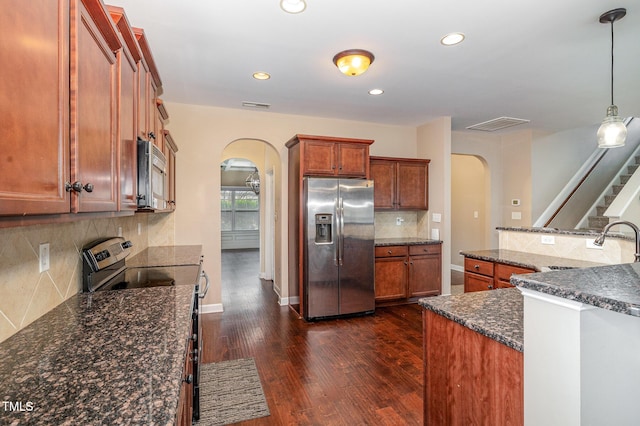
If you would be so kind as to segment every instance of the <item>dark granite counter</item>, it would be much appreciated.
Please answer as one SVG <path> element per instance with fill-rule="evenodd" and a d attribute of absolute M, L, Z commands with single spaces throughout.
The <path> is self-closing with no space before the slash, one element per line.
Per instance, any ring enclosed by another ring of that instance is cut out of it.
<path fill-rule="evenodd" d="M 510 250 L 491 249 L 487 250 L 460 251 L 460 254 L 466 257 L 493 262 L 497 262 L 519 267 L 529 268 L 538 271 L 546 271 L 550 269 L 559 269 L 582 268 L 601 266 L 602 264 L 580 260 L 535 254 Z"/>
<path fill-rule="evenodd" d="M 199 265 L 202 253 L 202 245 L 178 245 L 176 246 L 161 246 L 149 247 L 126 261 L 127 267 L 139 267 L 168 266 L 191 265 Z"/>
<path fill-rule="evenodd" d="M 145 425 L 156 424 L 169 425 L 175 422 L 190 329 L 191 310 L 194 293 L 194 286 L 176 286 L 78 294 L 65 302 L 0 344 L 0 392 L 4 401 L 13 403 L 14 411 L 5 409 L 0 416 L 0 423 L 15 425 Z"/>
<path fill-rule="evenodd" d="M 457 295 L 422 298 L 418 302 L 421 306 L 501 343 L 521 352 L 523 351 L 523 297 L 518 289 L 499 289 L 495 290 L 467 293 Z"/>
<path fill-rule="evenodd" d="M 412 245 L 435 244 L 440 244 L 443 242 L 440 240 L 435 240 L 431 239 L 410 237 L 404 238 L 383 238 L 375 239 L 375 246 L 383 246 L 406 245 Z"/>
<path fill-rule="evenodd" d="M 513 276 L 510 281 L 519 287 L 536 291 L 629 315 L 640 316 L 640 262 L 627 264 L 611 265 L 593 268 L 564 270 Z"/>
<path fill-rule="evenodd" d="M 600 231 L 585 229 L 564 229 L 544 227 L 496 227 L 496 230 L 501 231 L 523 232 L 530 233 L 538 233 L 562 235 L 579 236 L 584 236 L 595 239 L 600 233 Z M 635 240 L 632 237 L 619 233 L 612 232 L 607 234 L 607 238 L 615 238 L 627 240 Z"/>

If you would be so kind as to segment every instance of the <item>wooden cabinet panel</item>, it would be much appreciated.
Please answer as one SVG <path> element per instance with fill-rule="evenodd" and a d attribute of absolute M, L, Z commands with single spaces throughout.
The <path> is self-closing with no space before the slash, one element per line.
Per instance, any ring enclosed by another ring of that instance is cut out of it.
<path fill-rule="evenodd" d="M 467 292 L 490 290 L 494 288 L 494 281 L 493 277 L 489 277 L 472 273 L 466 272 L 464 275 L 464 291 Z"/>
<path fill-rule="evenodd" d="M 428 255 L 411 256 L 409 262 L 409 297 L 422 297 L 426 296 L 439 295 L 441 291 L 441 260 L 440 253 Z"/>
<path fill-rule="evenodd" d="M 523 354 L 502 344 L 428 310 L 423 310 L 424 371 L 424 423 L 431 425 L 466 425 L 470 424 L 503 425 L 524 425 Z"/>
<path fill-rule="evenodd" d="M 494 273 L 494 263 L 492 262 L 475 259 L 465 257 L 464 265 L 465 271 L 493 277 Z"/>
<path fill-rule="evenodd" d="M 163 130 L 165 145 L 165 154 L 167 161 L 168 198 L 167 203 L 167 208 L 173 211 L 176 207 L 176 155 L 178 148 L 168 130 Z"/>
<path fill-rule="evenodd" d="M 69 147 L 69 101 L 68 97 L 69 67 L 69 0 L 52 1 L 48 0 L 15 1 L 5 3 L 0 19 L 2 34 L 0 38 L 0 55 L 5 59 L 0 86 L 0 105 L 2 117 L 2 154 L 0 158 L 0 215 L 19 215 L 68 213 L 70 209 L 70 194 L 65 191 L 65 183 L 69 181 L 70 166 Z M 32 48 L 26 48 L 27 41 Z"/>
<path fill-rule="evenodd" d="M 398 209 L 407 209 L 428 210 L 428 195 L 427 191 L 428 185 L 428 163 L 423 164 L 412 162 L 398 161 L 397 181 L 398 179 L 397 189 L 398 193 L 397 197 Z"/>
<path fill-rule="evenodd" d="M 121 46 L 102 3 L 98 0 L 84 0 L 77 3 L 78 8 L 77 23 L 72 23 L 71 38 L 71 74 L 70 95 L 71 129 L 70 133 L 72 162 L 71 181 L 80 183 L 85 190 L 72 193 L 71 212 L 101 212 L 118 210 L 118 202 L 119 182 L 117 172 L 117 138 L 116 134 L 117 112 L 117 88 L 116 84 L 118 72 L 115 53 Z M 104 21 L 94 21 L 99 13 L 109 27 L 105 30 Z"/>
<path fill-rule="evenodd" d="M 384 257 L 375 259 L 375 297 L 377 301 L 399 299 L 407 297 L 407 261 L 405 257 Z"/>
<path fill-rule="evenodd" d="M 375 183 L 374 190 L 374 205 L 376 210 L 428 210 L 428 165 L 431 160 L 406 159 L 387 157 L 370 157 L 370 174 Z"/>
<path fill-rule="evenodd" d="M 395 174 L 396 166 L 394 162 L 372 159 L 370 162 L 370 175 L 374 182 L 374 207 L 379 210 L 387 209 L 391 210 L 395 208 L 396 202 L 395 198 L 396 194 L 396 181 Z"/>
<path fill-rule="evenodd" d="M 516 274 L 523 274 L 536 272 L 534 270 L 527 268 L 520 267 L 498 263 L 495 265 L 494 284 L 495 288 L 510 288 L 514 286 L 510 282 L 511 275 Z"/>
<path fill-rule="evenodd" d="M 408 253 L 408 248 L 405 244 L 400 246 L 381 246 L 375 247 L 375 257 L 405 257 Z"/>
<path fill-rule="evenodd" d="M 311 141 L 305 142 L 304 151 L 304 160 L 303 167 L 306 175 L 333 175 L 336 173 L 335 152 L 334 153 L 335 145 L 330 143 L 316 142 Z"/>
<path fill-rule="evenodd" d="M 339 143 L 337 146 L 337 152 L 338 156 L 337 160 L 338 166 L 338 175 L 349 177 L 365 177 L 369 176 L 369 157 L 368 153 L 369 147 L 368 145 L 359 144 Z"/>

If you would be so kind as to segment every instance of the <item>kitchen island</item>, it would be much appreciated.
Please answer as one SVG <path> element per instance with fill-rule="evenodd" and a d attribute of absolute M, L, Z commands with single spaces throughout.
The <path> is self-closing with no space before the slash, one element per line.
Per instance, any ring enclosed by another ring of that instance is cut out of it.
<path fill-rule="evenodd" d="M 425 355 L 425 418 L 433 423 L 466 424 L 487 422 L 491 424 L 571 425 L 588 424 L 635 424 L 640 415 L 640 407 L 635 401 L 635 388 L 640 379 L 640 292 L 640 263 L 568 269 L 513 276 L 510 281 L 519 288 L 420 299 L 419 304 L 424 307 L 423 316 Z M 484 386 L 477 379 L 506 372 L 516 374 Z M 517 414 L 518 398 L 524 405 L 524 414 Z M 511 350 L 512 357 L 502 358 L 506 350 Z M 516 359 L 526 353 L 523 365 Z M 450 373 L 465 370 L 465 375 Z M 516 379 L 519 370 L 521 381 Z"/>

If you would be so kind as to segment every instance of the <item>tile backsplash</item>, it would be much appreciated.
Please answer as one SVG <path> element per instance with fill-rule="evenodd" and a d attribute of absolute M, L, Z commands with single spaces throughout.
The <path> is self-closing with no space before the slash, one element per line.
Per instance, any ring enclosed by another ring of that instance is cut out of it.
<path fill-rule="evenodd" d="M 428 222 L 426 219 L 428 216 L 426 212 L 410 211 L 399 211 L 395 212 L 375 212 L 375 238 L 398 238 L 427 237 Z M 400 219 L 400 225 L 396 224 L 398 219 Z"/>
<path fill-rule="evenodd" d="M 173 214 L 137 214 L 128 217 L 85 220 L 68 223 L 40 225 L 0 229 L 0 302 L 0 342 L 6 339 L 78 292 L 82 290 L 82 272 L 81 247 L 98 238 L 116 236 L 121 228 L 122 235 L 133 242 L 133 255 L 152 245 L 164 245 L 173 244 Z M 39 273 L 39 247 L 40 243 L 49 243 L 50 259 L 50 270 Z"/>

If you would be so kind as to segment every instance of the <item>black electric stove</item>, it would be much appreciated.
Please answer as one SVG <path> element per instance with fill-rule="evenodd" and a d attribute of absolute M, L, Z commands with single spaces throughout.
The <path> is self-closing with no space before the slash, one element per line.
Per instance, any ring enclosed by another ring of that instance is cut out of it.
<path fill-rule="evenodd" d="M 196 296 L 194 300 L 190 338 L 193 342 L 193 349 L 188 355 L 191 360 L 193 374 L 187 376 L 182 380 L 192 386 L 193 402 L 193 420 L 197 421 L 200 415 L 199 392 L 200 375 L 199 358 L 202 348 L 200 313 L 200 300 L 206 295 L 210 282 L 200 265 L 183 265 L 138 267 L 126 268 L 125 259 L 132 251 L 132 243 L 121 237 L 113 237 L 95 241 L 82 248 L 83 266 L 83 292 L 108 291 L 135 289 L 150 287 L 164 287 L 180 285 L 188 285 L 195 286 Z M 200 284 L 201 278 L 206 278 L 206 285 L 204 290 Z"/>

